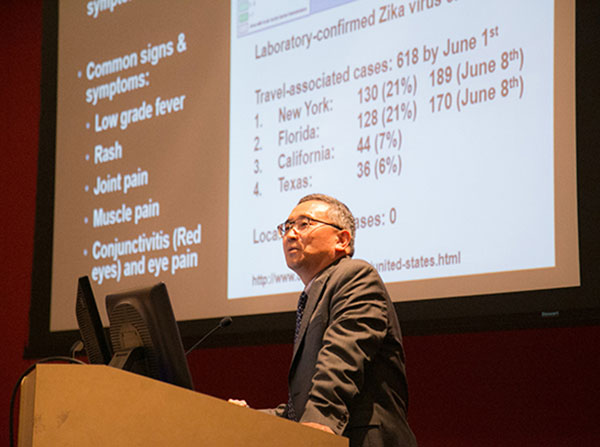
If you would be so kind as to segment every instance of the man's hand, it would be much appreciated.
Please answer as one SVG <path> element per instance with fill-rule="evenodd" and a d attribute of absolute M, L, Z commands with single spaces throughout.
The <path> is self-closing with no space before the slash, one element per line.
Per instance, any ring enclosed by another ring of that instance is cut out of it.
<path fill-rule="evenodd" d="M 249 408 L 250 408 L 246 401 L 245 400 L 229 399 L 228 398 L 228 402 L 242 407 Z"/>
<path fill-rule="evenodd" d="M 321 430 L 329 433 L 334 434 L 333 430 L 329 427 L 318 423 L 310 422 L 302 422 L 301 424 L 312 428 Z"/>

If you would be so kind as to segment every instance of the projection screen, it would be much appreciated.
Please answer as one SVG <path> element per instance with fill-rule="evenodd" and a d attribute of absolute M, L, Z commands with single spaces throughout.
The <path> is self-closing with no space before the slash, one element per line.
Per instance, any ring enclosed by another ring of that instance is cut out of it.
<path fill-rule="evenodd" d="M 184 1 L 97 0 L 58 3 L 56 126 L 50 293 L 50 332 L 75 330 L 74 293 L 77 277 L 89 274 L 105 324 L 104 295 L 165 281 L 178 321 L 189 321 L 231 316 L 260 315 L 293 311 L 302 283 L 286 266 L 276 229 L 302 196 L 318 191 L 345 201 L 356 218 L 356 257 L 369 261 L 378 269 L 396 303 L 426 301 L 430 307 L 446 298 L 478 296 L 482 307 L 488 294 L 579 286 L 575 149 L 574 5 L 568 1 L 464 0 L 365 1 L 355 0 L 280 0 Z"/>

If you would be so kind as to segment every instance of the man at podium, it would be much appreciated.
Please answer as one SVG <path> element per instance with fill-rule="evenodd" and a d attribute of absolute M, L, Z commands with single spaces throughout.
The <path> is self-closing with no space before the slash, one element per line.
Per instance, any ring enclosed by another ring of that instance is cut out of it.
<path fill-rule="evenodd" d="M 407 422 L 408 393 L 400 328 L 395 310 L 385 287 L 376 270 L 367 262 L 352 259 L 354 252 L 355 225 L 353 216 L 347 207 L 337 199 L 321 194 L 312 194 L 301 199 L 284 223 L 278 226 L 288 267 L 298 274 L 305 286 L 298 303 L 293 355 L 289 372 L 289 401 L 268 412 L 311 426 L 350 438 L 350 446 L 416 446 L 416 440 Z"/>

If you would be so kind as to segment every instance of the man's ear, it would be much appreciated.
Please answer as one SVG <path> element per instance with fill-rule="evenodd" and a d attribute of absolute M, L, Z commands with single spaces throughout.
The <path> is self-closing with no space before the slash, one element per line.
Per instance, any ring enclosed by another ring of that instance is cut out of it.
<path fill-rule="evenodd" d="M 348 248 L 350 244 L 351 238 L 350 232 L 347 230 L 340 230 L 337 235 L 337 238 L 335 248 L 337 252 L 348 252 Z"/>

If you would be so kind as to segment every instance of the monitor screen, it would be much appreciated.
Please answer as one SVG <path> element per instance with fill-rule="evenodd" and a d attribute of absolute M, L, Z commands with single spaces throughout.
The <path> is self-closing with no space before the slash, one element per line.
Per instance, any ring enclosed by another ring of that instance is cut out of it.
<path fill-rule="evenodd" d="M 108 364 L 112 357 L 112 350 L 104 330 L 88 275 L 78 278 L 78 287 L 76 303 L 76 315 L 80 333 L 89 362 L 93 364 Z"/>
<path fill-rule="evenodd" d="M 179 332 L 165 284 L 159 283 L 154 286 L 106 296 L 106 307 L 110 323 L 110 337 L 114 352 L 110 365 L 176 385 L 190 389 L 194 388 Z"/>

